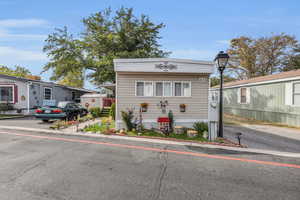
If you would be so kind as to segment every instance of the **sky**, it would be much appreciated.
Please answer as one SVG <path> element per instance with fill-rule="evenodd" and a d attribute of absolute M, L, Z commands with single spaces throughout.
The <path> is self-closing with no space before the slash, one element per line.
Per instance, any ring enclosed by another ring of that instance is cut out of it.
<path fill-rule="evenodd" d="M 55 28 L 61 28 L 66 25 L 74 35 L 78 35 L 83 29 L 81 19 L 109 7 L 115 10 L 121 7 L 133 7 L 136 15 L 146 14 L 156 23 L 163 23 L 167 26 L 161 31 L 161 38 L 160 43 L 163 49 L 173 53 L 169 57 L 176 58 L 206 60 L 211 61 L 220 50 L 226 50 L 229 46 L 230 39 L 241 36 L 260 37 L 283 32 L 294 36 L 300 41 L 300 0 L 229 0 L 225 1 L 211 0 L 187 0 L 183 1 L 175 0 L 58 0 L 45 1 L 37 0 L 0 0 L 0 65 L 6 65 L 10 67 L 17 65 L 23 66 L 29 69 L 33 74 L 38 75 L 41 73 L 43 66 L 47 63 L 48 59 L 42 50 L 47 35 L 52 33 Z M 48 80 L 52 72 L 48 72 L 41 75 L 44 80 Z M 93 88 L 89 83 L 86 87 Z"/>

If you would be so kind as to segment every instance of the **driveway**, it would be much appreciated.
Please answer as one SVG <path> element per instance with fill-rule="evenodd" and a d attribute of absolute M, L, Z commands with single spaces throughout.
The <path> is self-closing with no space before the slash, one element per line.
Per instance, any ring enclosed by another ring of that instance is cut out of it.
<path fill-rule="evenodd" d="M 45 123 L 40 120 L 35 119 L 35 117 L 26 117 L 22 118 L 10 119 L 0 120 L 0 126 L 12 126 L 28 128 L 34 128 L 45 129 L 49 129 L 49 127 L 51 124 L 51 122 L 47 123 Z"/>
<path fill-rule="evenodd" d="M 300 151 L 300 140 L 298 139 L 294 139 L 287 137 L 281 136 L 277 134 L 271 134 L 272 131 L 268 130 L 264 131 L 255 130 L 237 125 L 225 125 L 224 128 L 224 137 L 237 142 L 236 133 L 238 132 L 242 133 L 242 136 L 241 143 L 246 145 L 250 148 L 264 149 L 268 150 L 281 151 L 299 153 Z M 283 134 L 280 135 L 284 135 L 284 129 L 281 128 Z M 299 139 L 300 137 L 300 132 L 299 134 Z"/>
<path fill-rule="evenodd" d="M 105 199 L 156 200 L 162 199 L 166 200 L 199 199 L 262 200 L 273 200 L 277 199 L 294 200 L 299 200 L 300 192 L 300 160 L 266 155 L 242 153 L 234 154 L 216 150 L 209 152 L 202 148 L 145 143 L 112 139 L 92 138 L 73 136 L 57 136 L 34 133 L 18 132 L 13 131 L 9 132 L 0 131 L 0 200 L 44 200 L 55 199 L 60 200 L 65 199 L 80 200 L 84 199 L 93 200 Z"/>

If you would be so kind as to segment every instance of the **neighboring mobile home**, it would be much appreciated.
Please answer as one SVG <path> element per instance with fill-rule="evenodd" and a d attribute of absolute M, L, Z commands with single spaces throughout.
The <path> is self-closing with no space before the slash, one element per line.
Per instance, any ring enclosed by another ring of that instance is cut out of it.
<path fill-rule="evenodd" d="M 244 80 L 231 82 L 224 84 L 224 112 L 248 118 L 265 121 L 285 124 L 293 126 L 300 126 L 300 70 L 291 71 Z M 212 89 L 212 93 L 218 94 L 218 89 Z"/>
<path fill-rule="evenodd" d="M 37 107 L 42 106 L 44 100 L 56 100 L 56 102 L 61 101 L 80 101 L 80 98 L 83 94 L 93 92 L 86 89 L 79 88 L 75 88 L 48 82 L 17 77 L 0 74 L 0 104 L 7 104 L 11 105 L 16 111 L 24 113 L 29 113 L 33 109 Z"/>
<path fill-rule="evenodd" d="M 208 105 L 209 76 L 213 71 L 213 67 L 214 63 L 205 61 L 179 59 L 159 58 L 149 58 L 145 59 L 114 59 L 114 68 L 116 72 L 116 125 L 117 129 L 126 127 L 122 121 L 121 112 L 130 109 L 134 110 L 135 117 L 142 118 L 143 125 L 148 128 L 158 128 L 158 118 L 166 118 L 171 110 L 174 116 L 175 124 L 187 127 L 191 127 L 196 122 L 203 121 L 208 122 Z"/>

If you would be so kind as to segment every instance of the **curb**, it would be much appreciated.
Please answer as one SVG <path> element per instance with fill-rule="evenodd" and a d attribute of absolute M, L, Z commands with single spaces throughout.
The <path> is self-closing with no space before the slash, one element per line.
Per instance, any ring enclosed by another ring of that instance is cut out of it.
<path fill-rule="evenodd" d="M 0 120 L 5 120 L 14 119 L 25 118 L 29 116 L 6 116 L 8 117 L 4 117 L 0 118 Z"/>
<path fill-rule="evenodd" d="M 249 148 L 234 147 L 217 145 L 209 144 L 203 144 L 192 142 L 183 142 L 167 140 L 163 140 L 151 138 L 130 137 L 130 136 L 107 135 L 100 134 L 82 133 L 72 133 L 60 131 L 42 129 L 32 128 L 17 127 L 7 126 L 0 126 L 0 129 L 12 130 L 21 131 L 27 131 L 41 133 L 47 133 L 72 136 L 77 136 L 90 137 L 97 138 L 118 139 L 132 141 L 144 142 L 162 144 L 175 145 L 186 146 L 199 147 L 213 149 L 225 150 L 232 151 L 248 153 L 262 154 L 278 156 L 296 158 L 300 158 L 300 153 L 284 152 L 268 150 L 263 150 L 259 149 Z"/>

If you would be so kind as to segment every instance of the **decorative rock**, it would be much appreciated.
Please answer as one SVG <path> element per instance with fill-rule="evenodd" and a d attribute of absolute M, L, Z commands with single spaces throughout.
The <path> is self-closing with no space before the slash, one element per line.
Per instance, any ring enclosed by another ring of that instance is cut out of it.
<path fill-rule="evenodd" d="M 207 139 L 208 137 L 208 133 L 209 132 L 205 131 L 203 133 L 203 138 Z"/>
<path fill-rule="evenodd" d="M 138 136 L 142 135 L 142 133 L 138 132 L 140 133 L 137 133 Z"/>
<path fill-rule="evenodd" d="M 120 131 L 121 134 L 124 134 L 125 132 L 124 128 L 123 130 L 122 128 Z"/>
<path fill-rule="evenodd" d="M 175 126 L 174 128 L 175 134 L 183 134 L 184 130 L 183 132 L 183 126 Z"/>
<path fill-rule="evenodd" d="M 189 130 L 188 129 L 187 134 L 189 138 L 193 138 L 197 136 L 198 132 L 194 130 Z"/>

